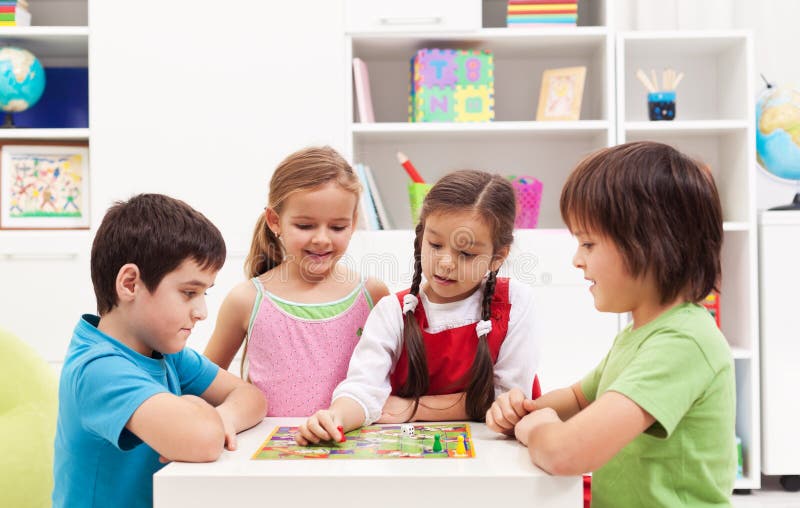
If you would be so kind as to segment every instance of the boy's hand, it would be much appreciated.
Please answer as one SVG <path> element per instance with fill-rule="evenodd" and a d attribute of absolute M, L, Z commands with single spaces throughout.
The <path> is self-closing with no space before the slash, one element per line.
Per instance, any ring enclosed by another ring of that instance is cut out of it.
<path fill-rule="evenodd" d="M 237 438 L 236 425 L 232 416 L 227 413 L 223 406 L 218 406 L 217 409 L 223 424 L 224 434 L 224 445 L 227 450 L 232 451 L 236 450 L 237 446 Z"/>
<path fill-rule="evenodd" d="M 411 422 L 416 421 L 412 413 L 414 406 L 414 401 L 396 396 L 390 395 L 383 407 L 381 415 L 376 423 L 391 424 Z"/>
<path fill-rule="evenodd" d="M 488 428 L 493 431 L 511 436 L 513 436 L 515 425 L 530 412 L 536 409 L 534 400 L 526 399 L 524 393 L 518 388 L 514 388 L 509 391 L 498 396 L 487 412 L 485 420 Z"/>
<path fill-rule="evenodd" d="M 306 446 L 312 443 L 316 444 L 322 441 L 338 441 L 341 436 L 341 432 L 336 428 L 343 425 L 341 418 L 332 411 L 328 409 L 318 411 L 302 424 L 298 428 L 298 432 L 295 436 L 296 442 L 301 446 Z"/>
<path fill-rule="evenodd" d="M 520 420 L 514 429 L 514 434 L 519 442 L 528 447 L 528 442 L 531 434 L 535 429 L 545 424 L 561 422 L 555 410 L 546 407 L 532 412 Z"/>

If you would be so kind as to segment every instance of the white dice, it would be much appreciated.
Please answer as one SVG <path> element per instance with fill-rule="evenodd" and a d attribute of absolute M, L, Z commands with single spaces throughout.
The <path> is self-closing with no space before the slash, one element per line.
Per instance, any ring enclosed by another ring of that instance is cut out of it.
<path fill-rule="evenodd" d="M 404 424 L 402 425 L 401 426 L 401 432 L 403 436 L 410 437 L 414 437 L 415 433 L 414 425 L 410 424 Z"/>

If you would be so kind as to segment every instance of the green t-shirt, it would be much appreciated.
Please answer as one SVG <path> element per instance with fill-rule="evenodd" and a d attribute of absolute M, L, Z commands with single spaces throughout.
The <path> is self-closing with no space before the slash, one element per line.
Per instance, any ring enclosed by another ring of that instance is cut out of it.
<path fill-rule="evenodd" d="M 707 311 L 696 304 L 686 303 L 673 308 L 635 331 L 629 326 L 617 336 L 611 349 L 601 363 L 581 381 L 581 389 L 590 402 L 609 390 L 624 394 L 657 420 L 648 430 L 637 437 L 601 468 L 594 472 L 592 480 L 592 508 L 617 507 L 729 507 L 737 463 L 735 440 L 735 384 L 733 363 L 728 344 Z"/>

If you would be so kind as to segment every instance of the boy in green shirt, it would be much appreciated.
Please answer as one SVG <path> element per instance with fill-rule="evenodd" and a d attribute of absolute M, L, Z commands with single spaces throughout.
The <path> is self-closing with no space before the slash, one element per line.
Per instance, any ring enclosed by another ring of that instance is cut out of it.
<path fill-rule="evenodd" d="M 527 400 L 517 389 L 499 396 L 485 417 L 489 428 L 512 435 L 529 448 L 532 462 L 552 474 L 575 475 L 592 470 L 592 507 L 729 507 L 736 469 L 734 368 L 729 346 L 707 311 L 697 304 L 716 287 L 720 274 L 720 253 L 723 233 L 721 203 L 710 171 L 669 146 L 652 142 L 636 142 L 600 150 L 580 162 L 567 181 L 561 195 L 561 216 L 580 243 L 572 262 L 590 282 L 596 309 L 606 312 L 630 313 L 632 323 L 618 335 L 604 360 L 576 385 L 547 393 L 535 401 Z"/>

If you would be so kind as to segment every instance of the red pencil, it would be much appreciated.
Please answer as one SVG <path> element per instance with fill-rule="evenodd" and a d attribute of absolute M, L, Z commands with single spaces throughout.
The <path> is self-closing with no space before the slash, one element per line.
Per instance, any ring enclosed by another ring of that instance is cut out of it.
<path fill-rule="evenodd" d="M 420 175 L 416 169 L 407 157 L 401 152 L 397 152 L 397 157 L 398 161 L 403 167 L 413 181 L 417 183 L 425 183 L 424 179 Z"/>

